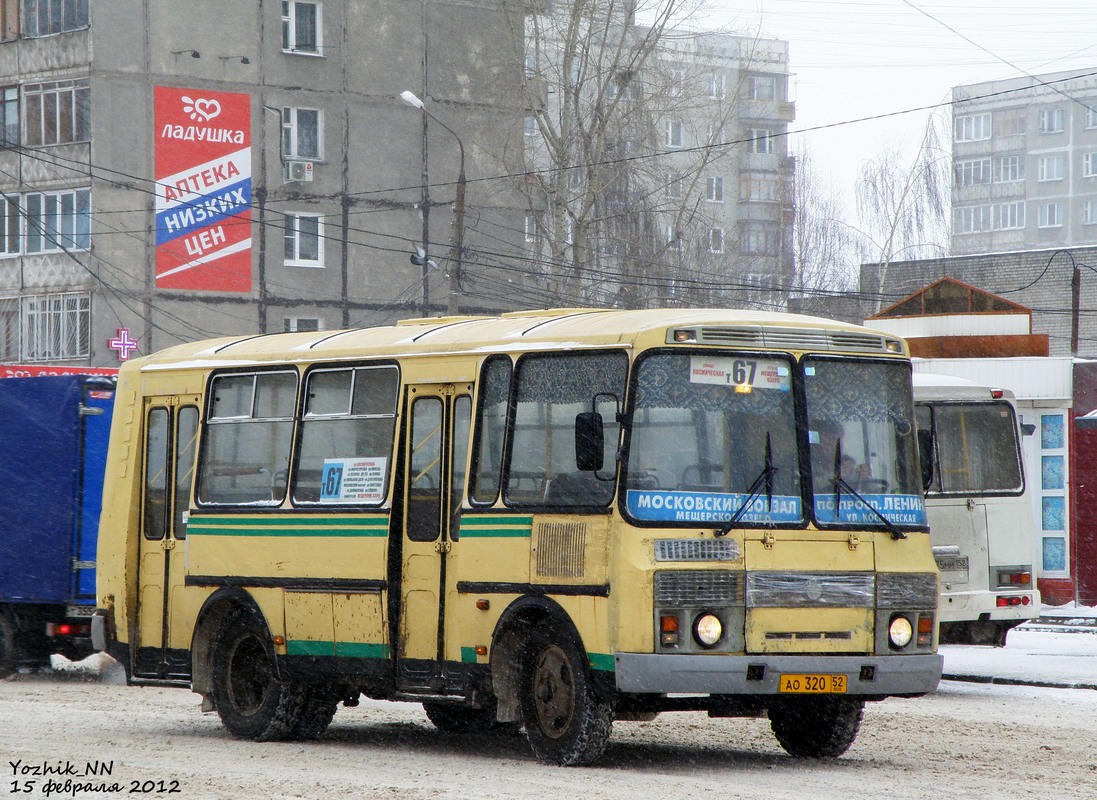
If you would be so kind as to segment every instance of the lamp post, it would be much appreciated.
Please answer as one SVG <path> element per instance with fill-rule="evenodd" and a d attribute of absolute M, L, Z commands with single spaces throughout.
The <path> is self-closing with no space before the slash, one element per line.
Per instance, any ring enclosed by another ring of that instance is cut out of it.
<path fill-rule="evenodd" d="M 401 100 L 406 104 L 421 111 L 453 136 L 459 146 L 459 168 L 454 205 L 454 242 L 450 260 L 449 281 L 449 290 L 447 313 L 452 316 L 459 314 L 459 280 L 462 268 L 466 182 L 465 169 L 465 151 L 463 142 L 457 133 L 428 110 L 422 101 L 413 92 L 405 90 L 400 95 Z"/>

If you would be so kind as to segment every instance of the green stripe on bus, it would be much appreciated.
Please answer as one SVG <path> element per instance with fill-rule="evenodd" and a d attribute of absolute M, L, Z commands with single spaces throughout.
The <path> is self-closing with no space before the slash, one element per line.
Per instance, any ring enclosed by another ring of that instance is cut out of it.
<path fill-rule="evenodd" d="M 361 658 L 388 659 L 389 655 L 389 648 L 387 644 L 299 640 L 288 640 L 286 644 L 287 655 L 296 656 L 335 656 Z"/>
<path fill-rule="evenodd" d="M 387 518 L 364 518 L 344 517 L 331 519 L 297 518 L 248 519 L 226 518 L 192 518 L 187 527 L 187 534 L 213 536 L 285 536 L 354 537 L 383 537 L 388 535 L 389 522 Z"/>
<path fill-rule="evenodd" d="M 610 654 L 588 653 L 588 659 L 590 664 L 593 669 L 605 671 L 615 671 L 615 666 L 614 657 Z"/>
<path fill-rule="evenodd" d="M 312 527 L 349 525 L 350 524 L 361 526 L 388 526 L 389 518 L 385 516 L 369 516 L 343 515 L 330 517 L 297 515 L 259 516 L 254 517 L 240 516 L 215 516 L 191 515 L 189 525 L 202 525 L 200 524 L 239 526 L 248 525 L 273 527 L 301 525 L 303 522 Z"/>
<path fill-rule="evenodd" d="M 460 529 L 460 537 L 465 538 L 531 538 L 532 532 L 532 517 L 502 517 L 486 516 L 484 517 L 462 517 Z"/>
<path fill-rule="evenodd" d="M 474 647 L 467 647 L 461 646 L 461 659 L 462 663 L 477 664 L 477 655 Z"/>

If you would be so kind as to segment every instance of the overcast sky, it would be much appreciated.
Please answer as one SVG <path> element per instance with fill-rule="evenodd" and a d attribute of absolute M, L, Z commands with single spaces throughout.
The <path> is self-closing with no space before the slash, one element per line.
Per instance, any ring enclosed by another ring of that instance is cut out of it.
<path fill-rule="evenodd" d="M 791 146 L 795 151 L 807 144 L 817 165 L 828 165 L 834 183 L 852 205 L 853 187 L 861 160 L 878 156 L 892 140 L 913 149 L 919 141 L 929 113 L 925 111 L 895 116 L 885 120 L 856 122 L 860 118 L 931 106 L 947 100 L 954 85 L 1097 66 L 1097 0 L 795 0 L 712 0 L 711 25 L 789 41 L 792 97 L 797 106 Z M 822 131 L 810 129 L 848 122 Z"/>

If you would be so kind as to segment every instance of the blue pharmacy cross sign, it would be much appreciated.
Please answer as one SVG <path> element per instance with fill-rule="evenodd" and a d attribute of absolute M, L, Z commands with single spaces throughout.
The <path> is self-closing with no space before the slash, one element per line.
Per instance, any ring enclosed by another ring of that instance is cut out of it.
<path fill-rule="evenodd" d="M 108 347 L 116 351 L 118 360 L 125 361 L 129 359 L 132 352 L 138 348 L 138 342 L 130 338 L 130 331 L 126 328 L 119 328 L 116 337 L 109 340 Z"/>

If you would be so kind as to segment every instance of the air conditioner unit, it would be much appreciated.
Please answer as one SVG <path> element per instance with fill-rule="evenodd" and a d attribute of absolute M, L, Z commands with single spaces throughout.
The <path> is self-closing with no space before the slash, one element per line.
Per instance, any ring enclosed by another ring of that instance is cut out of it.
<path fill-rule="evenodd" d="M 297 182 L 309 182 L 313 181 L 314 163 L 305 161 L 288 161 L 284 163 L 284 183 Z"/>

